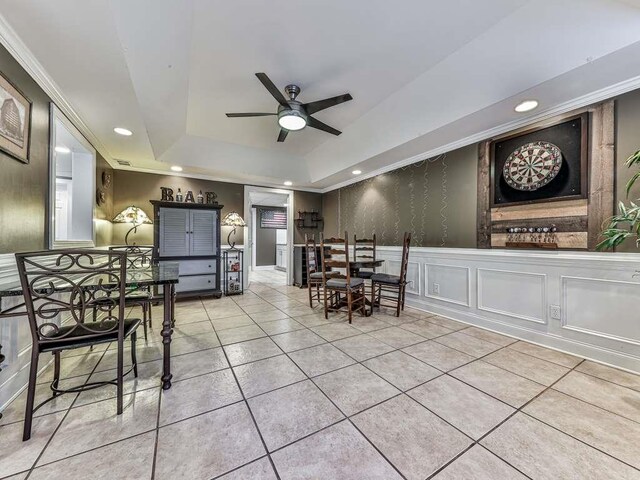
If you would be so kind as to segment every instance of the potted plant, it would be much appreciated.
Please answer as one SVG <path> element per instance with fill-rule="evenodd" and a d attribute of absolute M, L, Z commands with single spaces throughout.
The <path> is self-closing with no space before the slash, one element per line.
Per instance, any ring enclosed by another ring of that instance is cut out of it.
<path fill-rule="evenodd" d="M 636 246 L 640 249 L 640 198 L 635 201 L 630 201 L 626 204 L 621 201 L 618 206 L 618 213 L 611 218 L 607 227 L 602 233 L 604 240 L 597 245 L 597 250 L 601 250 L 612 249 L 630 239 L 635 239 Z M 640 179 L 640 149 L 630 156 L 626 162 L 626 166 L 630 168 L 638 165 L 639 169 L 630 179 L 626 185 L 626 194 L 628 198 L 632 188 L 638 179 Z"/>

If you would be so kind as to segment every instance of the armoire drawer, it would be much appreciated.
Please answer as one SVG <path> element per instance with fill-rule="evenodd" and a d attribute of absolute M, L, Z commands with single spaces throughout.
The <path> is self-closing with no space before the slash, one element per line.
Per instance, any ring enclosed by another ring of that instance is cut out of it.
<path fill-rule="evenodd" d="M 183 292 L 199 290 L 205 290 L 214 289 L 216 286 L 216 275 L 202 275 L 182 276 L 179 277 L 179 283 L 175 287 L 175 292 Z"/>
<path fill-rule="evenodd" d="M 182 277 L 182 275 L 215 274 L 216 272 L 216 259 L 211 259 L 209 260 L 180 260 L 179 273 Z"/>

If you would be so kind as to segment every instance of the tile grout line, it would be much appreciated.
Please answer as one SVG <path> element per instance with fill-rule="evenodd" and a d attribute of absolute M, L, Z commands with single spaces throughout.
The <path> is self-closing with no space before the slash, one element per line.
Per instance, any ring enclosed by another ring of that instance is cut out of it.
<path fill-rule="evenodd" d="M 53 439 L 70 413 L 73 406 L 79 397 L 81 392 L 79 392 L 74 399 L 70 405 L 69 408 L 64 411 L 64 415 L 62 419 L 58 424 L 52 433 L 45 445 L 40 452 L 26 476 L 24 480 L 27 480 L 35 469 L 39 461 L 42 457 L 44 453 L 51 443 Z M 89 374 L 83 385 L 86 385 L 92 375 L 100 362 L 106 353 L 106 349 L 102 354 L 100 358 Z"/>
<path fill-rule="evenodd" d="M 636 468 L 619 459 L 602 451 L 595 447 L 574 437 L 568 433 L 561 430 L 548 424 L 547 423 L 532 416 L 521 410 L 550 389 L 554 385 L 561 380 L 570 373 L 574 371 L 577 367 L 585 361 L 583 358 L 582 361 L 572 367 L 567 367 L 566 365 L 562 365 L 555 362 L 550 361 L 546 359 L 540 358 L 534 355 L 531 355 L 527 353 L 519 351 L 515 349 L 511 349 L 522 355 L 530 356 L 539 360 L 555 365 L 569 369 L 564 374 L 554 381 L 551 385 L 548 386 L 540 384 L 546 388 L 537 395 L 519 407 L 514 410 L 508 417 L 486 433 L 476 441 L 472 439 L 473 441 L 472 446 L 476 444 L 480 445 L 481 447 L 486 449 L 486 447 L 482 446 L 479 442 L 508 420 L 512 418 L 515 414 L 519 412 L 530 417 L 558 431 L 576 440 L 609 456 L 614 459 L 619 461 L 624 464 L 629 466 L 632 468 Z M 482 356 L 473 359 L 473 360 L 451 370 L 449 371 L 453 371 L 457 369 L 481 359 L 498 351 L 505 349 L 522 340 L 517 339 L 513 339 L 513 342 L 505 345 L 500 345 L 489 340 L 482 339 L 472 335 L 468 335 L 463 331 L 472 326 L 470 326 L 459 330 L 456 330 L 430 339 L 426 339 L 426 341 L 432 340 L 439 337 L 459 332 L 465 334 L 465 335 L 480 341 L 493 344 L 500 347 Z M 448 371 L 443 374 L 448 375 L 453 378 L 484 394 L 489 396 L 502 403 L 506 403 L 505 402 L 483 391 L 478 389 L 474 386 L 467 383 L 450 375 Z M 499 368 L 522 378 L 535 383 L 540 383 L 523 376 L 511 371 L 500 367 L 500 366 L 489 363 L 494 367 Z M 386 355 L 388 353 L 392 353 L 396 351 L 404 351 L 400 348 L 397 348 L 387 343 L 382 340 L 376 338 L 371 335 L 368 335 L 375 339 L 381 341 L 395 349 L 390 352 L 386 352 L 378 356 Z M 402 394 L 408 395 L 410 399 L 411 397 L 407 392 L 413 389 L 430 382 L 430 381 L 441 377 L 442 375 L 431 379 L 406 391 L 402 391 Z M 361 361 L 356 360 L 356 362 L 362 365 L 370 371 L 375 374 L 379 376 L 376 372 L 374 372 L 365 365 L 364 364 L 365 361 L 370 360 L 368 359 Z M 432 413 L 440 418 L 448 424 L 451 425 L 451 424 L 430 410 L 426 407 L 424 407 Z M 616 415 L 618 415 L 600 407 L 596 405 L 593 405 L 594 406 L 610 413 Z M 459 350 L 444 344 L 436 342 L 448 348 L 452 348 L 455 350 L 459 351 Z M 402 328 L 402 323 L 397 325 L 391 325 L 391 327 L 397 327 Z M 368 410 L 368 409 L 380 404 L 385 402 L 383 401 L 362 411 Z M 436 475 L 440 471 L 445 468 L 448 464 L 439 470 L 432 475 Z M 514 468 L 515 468 L 503 459 L 498 456 L 500 459 Z M 318 378 L 316 377 L 332 372 L 328 372 L 321 374 L 313 378 Z M 327 340 L 327 343 L 333 345 L 333 342 Z M 433 324 L 441 327 L 442 326 L 432 322 L 428 322 Z M 306 347 L 297 351 L 303 350 L 307 348 L 311 348 L 312 347 Z M 433 367 L 433 366 L 423 361 L 423 363 Z M 462 455 L 465 452 L 461 452 L 458 456 Z M 312 331 L 310 327 L 304 327 Z M 335 342 L 342 339 L 337 339 L 333 341 Z M 468 353 L 460 351 L 460 352 L 469 355 Z M 367 334 L 371 332 L 361 332 Z M 312 382 L 312 378 L 307 376 Z M 490 451 L 494 456 L 495 454 L 489 450 L 486 451 Z M 403 348 L 407 348 L 412 345 L 407 346 Z M 399 395 L 394 396 L 390 398 L 394 398 Z M 589 402 L 583 402 L 591 405 Z M 515 408 L 513 406 L 509 405 L 511 408 Z M 454 458 L 450 463 L 451 463 L 456 459 Z M 451 426 L 458 430 L 455 426 Z M 460 432 L 467 436 L 464 432 Z M 291 360 L 295 363 L 295 362 L 292 358 Z M 614 384 L 616 382 L 609 382 Z M 414 323 L 412 322 L 405 322 L 408 323 Z M 352 338 L 350 337 L 343 337 L 346 338 Z M 287 352 L 284 353 L 288 356 Z M 599 380 L 608 381 L 603 379 Z M 417 343 L 423 343 L 422 341 Z M 573 398 L 572 396 L 567 394 L 569 396 Z M 576 400 L 584 401 L 580 399 Z M 388 327 L 382 327 L 385 328 L 390 328 Z M 348 368 L 346 367 L 340 367 L 343 368 Z M 507 336 L 509 338 L 513 338 L 508 336 Z M 306 375 L 304 371 L 302 372 Z M 384 401 L 391 400 L 388 399 Z M 357 413 L 362 413 L 361 411 Z M 364 434 L 362 435 L 366 438 Z M 410 331 L 408 332 L 415 333 Z M 423 319 L 427 321 L 429 320 Z M 417 359 L 421 361 L 423 360 Z M 423 407 L 425 406 L 421 404 Z M 411 356 L 414 358 L 416 357 Z M 382 380 L 386 381 L 385 379 Z M 349 417 L 346 418 L 349 419 Z M 626 418 L 627 417 L 621 417 Z M 375 331 L 377 330 L 372 330 Z M 289 352 L 292 353 L 294 352 Z M 345 353 L 347 352 L 342 352 Z M 407 352 L 402 352 L 405 353 Z M 578 371 L 580 370 L 575 370 Z M 595 377 L 598 378 L 600 377 Z M 624 387 L 627 388 L 629 387 Z M 632 390 L 634 389 L 629 389 Z M 269 392 L 264 392 L 267 393 Z M 294 443 L 296 442 L 291 442 Z"/>
<path fill-rule="evenodd" d="M 334 370 L 317 375 L 315 377 L 311 377 L 299 367 L 297 363 L 290 356 L 291 353 L 293 353 L 323 345 L 330 345 L 339 350 L 348 357 L 350 357 L 347 353 L 342 351 L 339 347 L 337 347 L 332 343 L 334 342 L 355 336 L 359 335 L 364 334 L 390 346 L 393 350 L 375 356 L 361 361 L 353 359 L 355 363 L 349 366 L 354 366 L 352 365 L 359 364 L 363 366 L 387 383 L 391 383 L 372 370 L 366 365 L 363 363 L 374 358 L 399 351 L 403 353 L 407 354 L 419 361 L 433 368 L 433 365 L 430 364 L 403 351 L 403 348 L 407 348 L 413 345 L 411 345 L 404 347 L 398 348 L 383 341 L 369 334 L 372 332 L 377 331 L 383 329 L 390 328 L 394 327 L 403 329 L 402 326 L 404 324 L 387 324 L 387 326 L 377 330 L 373 330 L 365 332 L 366 331 L 360 331 L 352 336 L 349 336 L 330 341 L 320 335 L 311 329 L 313 328 L 317 328 L 321 327 L 325 325 L 334 325 L 339 323 L 328 322 L 327 323 L 319 325 L 313 327 L 309 327 L 306 325 L 302 324 L 300 330 L 305 329 L 310 331 L 316 335 L 319 335 L 324 341 L 323 343 L 306 347 L 288 352 L 284 352 L 280 346 L 274 342 L 278 348 L 282 350 L 283 354 L 287 356 L 296 366 L 296 367 L 300 369 L 306 378 L 297 382 L 291 384 L 276 388 L 276 389 L 261 393 L 250 398 L 255 398 L 289 386 L 309 380 L 326 396 L 322 390 L 316 384 L 313 379 L 318 377 L 324 375 L 337 371 L 344 368 L 347 368 L 348 366 L 340 367 Z M 551 363 L 552 364 L 564 367 L 570 369 L 566 372 L 559 378 L 550 385 L 545 387 L 545 389 L 537 395 L 518 408 L 508 417 L 503 421 L 486 433 L 476 441 L 474 441 L 469 447 L 459 454 L 446 465 L 442 467 L 431 476 L 435 475 L 442 470 L 447 466 L 453 462 L 476 444 L 483 448 L 498 458 L 499 458 L 503 461 L 505 460 L 503 459 L 479 443 L 482 440 L 500 426 L 510 419 L 519 412 L 544 424 L 552 428 L 553 428 L 559 432 L 563 433 L 578 441 L 607 455 L 627 465 L 627 463 L 620 460 L 612 455 L 610 455 L 605 452 L 603 452 L 597 448 L 581 440 L 576 438 L 569 434 L 557 428 L 552 425 L 550 425 L 543 421 L 525 412 L 521 411 L 524 408 L 539 397 L 550 389 L 558 382 L 567 375 L 575 370 L 576 371 L 581 372 L 575 369 L 585 361 L 584 359 L 578 364 L 570 368 L 560 364 L 550 361 L 546 359 L 540 358 L 534 355 L 531 355 L 527 353 L 516 350 L 518 353 L 536 358 L 539 360 Z M 196 417 L 197 416 L 219 409 L 242 402 L 246 403 L 251 415 L 257 430 L 260 435 L 264 447 L 266 452 L 267 452 L 266 457 L 268 457 L 271 463 L 272 467 L 276 473 L 276 475 L 279 475 L 271 458 L 270 455 L 273 452 L 269 452 L 267 448 L 263 438 L 256 421 L 250 408 L 248 404 L 248 400 L 241 388 L 233 370 L 234 366 L 232 366 L 229 360 L 224 347 L 252 340 L 247 340 L 226 345 L 222 345 L 219 339 L 217 331 L 218 331 L 213 324 L 213 321 L 210 319 L 208 311 L 202 300 L 200 299 L 202 305 L 205 312 L 209 318 L 209 322 L 212 324 L 213 330 L 220 345 L 219 347 L 213 347 L 186 353 L 180 355 L 186 355 L 203 351 L 212 350 L 216 348 L 221 348 L 229 365 L 229 369 L 233 372 L 236 383 L 241 394 L 243 399 L 233 403 L 225 405 L 209 411 L 200 413 L 192 416 L 185 419 L 182 419 L 176 422 L 170 423 L 172 424 Z M 449 372 L 453 371 L 465 365 L 475 362 L 476 360 L 480 360 L 488 355 L 509 347 L 518 341 L 516 338 L 513 342 L 507 345 L 502 346 L 494 351 L 490 352 L 483 356 L 475 358 L 473 360 L 453 369 L 448 372 L 444 372 L 443 374 L 426 381 L 409 389 L 405 391 L 399 389 L 400 393 L 380 402 L 365 409 L 353 415 L 354 416 L 359 414 L 376 406 L 380 405 L 380 404 L 392 399 L 404 394 L 410 398 L 412 398 L 407 392 L 418 387 L 438 378 L 444 375 L 448 375 L 452 378 L 456 378 L 451 375 L 449 375 Z M 349 420 L 350 424 L 352 424 L 357 431 L 367 439 L 383 458 L 389 462 L 395 470 L 395 467 L 392 462 L 389 461 L 372 443 L 353 423 L 348 416 L 344 416 L 346 417 L 336 422 L 317 431 L 313 432 L 290 443 L 274 450 L 274 452 L 281 450 L 282 449 L 317 433 L 325 429 L 340 423 L 345 420 Z M 35 466 L 52 440 L 54 436 L 59 429 L 69 413 L 74 406 L 80 395 L 77 395 L 76 399 L 72 403 L 67 409 L 60 411 L 65 413 L 63 418 L 54 431 L 49 440 L 41 452 L 36 461 L 28 472 L 27 477 L 30 475 L 35 468 Z M 159 420 L 162 391 L 161 393 L 160 391 L 158 409 L 158 414 L 157 418 L 155 432 L 156 430 L 156 438 L 154 448 L 154 454 L 153 465 L 152 467 L 155 471 L 155 463 L 159 429 Z M 287 332 L 280 332 L 273 335 L 269 335 L 261 326 L 261 325 L 256 322 L 251 315 L 260 314 L 257 312 L 253 314 L 245 314 L 250 318 L 253 323 L 259 327 L 261 331 L 263 331 L 266 335 L 266 337 L 259 337 L 262 338 L 269 338 L 273 342 L 272 336 L 281 335 L 285 333 L 291 333 L 299 330 L 295 330 Z M 455 330 L 439 336 L 430 338 L 423 337 L 424 339 L 414 345 L 426 342 L 442 336 L 448 335 L 452 333 L 460 332 L 464 334 L 464 331 L 471 326 L 468 326 L 459 330 Z M 570 394 L 566 394 L 563 392 L 559 392 L 566 395 L 572 398 L 576 398 L 577 400 L 593 406 L 606 412 L 617 416 L 621 416 L 620 415 L 605 409 L 597 405 L 592 404 L 581 399 L 574 397 Z M 109 370 L 105 370 L 98 372 L 95 371 L 98 367 L 105 355 L 108 349 L 103 351 L 99 361 L 98 362 L 90 373 L 86 381 L 88 381 L 90 377 L 96 373 L 100 373 Z M 287 312 L 278 308 L 271 304 L 269 300 L 262 299 L 262 297 L 259 297 L 264 301 L 282 312 L 287 316 L 283 319 L 270 320 L 273 322 L 281 320 L 290 319 L 296 321 L 295 318 L 291 317 Z M 500 401 L 503 403 L 506 403 L 499 399 L 487 393 L 457 378 L 455 379 L 459 381 L 482 393 Z M 597 378 L 603 381 L 608 382 L 621 387 L 634 391 L 628 387 L 610 381 L 587 373 L 580 372 L 592 377 Z M 150 430 L 147 432 L 143 432 L 139 434 L 128 437 L 125 439 L 117 440 L 116 442 L 112 442 L 96 448 L 101 448 L 108 445 L 132 438 L 136 436 L 143 435 L 149 433 L 154 430 Z M 490 364 L 497 368 L 501 368 L 501 369 L 530 381 L 533 381 L 531 379 L 510 371 L 502 368 L 496 365 Z M 411 321 L 403 323 L 405 324 L 413 323 L 421 320 L 429 321 L 425 318 L 418 318 L 407 315 L 412 317 L 414 319 Z M 224 370 L 227 368 L 223 369 L 214 370 L 214 372 L 209 372 L 189 378 L 195 378 Z M 475 338 L 477 340 L 487 342 L 495 345 L 499 345 L 490 341 L 478 338 L 471 335 L 464 335 Z M 80 455 L 87 452 L 82 452 L 80 453 L 63 458 L 49 463 L 53 463 L 78 455 Z M 305 302 L 296 299 L 291 297 L 288 298 L 292 298 L 292 301 L 295 301 L 305 306 Z M 259 459 L 255 459 L 242 466 L 238 467 L 230 471 L 234 471 L 250 463 L 252 463 Z M 440 418 L 446 422 L 446 421 L 430 410 L 419 402 L 418 403 L 432 413 Z M 268 357 L 261 359 L 255 361 L 255 362 L 268 359 L 268 358 L 272 358 L 276 356 L 280 356 L 282 354 L 279 354 L 272 357 Z M 331 400 L 327 397 L 330 402 L 342 413 L 344 414 Z M 103 400 L 98 400 L 95 402 L 91 402 L 84 405 L 89 405 L 93 403 L 96 403 L 100 401 L 105 401 Z M 409 330 L 405 330 L 411 333 L 418 335 L 422 337 L 423 336 Z M 247 363 L 237 365 L 235 366 L 245 365 L 254 362 L 247 362 Z M 438 342 L 436 342 L 448 348 L 453 348 Z M 190 334 L 182 337 L 177 338 L 191 337 Z M 137 393 L 137 389 L 130 393 L 133 394 Z M 151 387 L 148 389 L 144 389 L 138 391 L 148 390 L 155 387 Z M 442 327 L 436 323 L 428 322 L 438 326 Z M 626 417 L 621 417 L 632 421 L 634 421 Z M 221 475 L 225 475 L 230 472 L 226 472 Z M 469 355 L 465 352 L 460 352 L 464 354 Z M 156 360 L 152 360 L 148 362 L 158 361 Z M 237 306 L 243 311 L 242 307 Z M 258 458 L 260 459 L 265 457 L 263 456 Z M 87 451 L 95 450 L 96 449 L 91 449 Z M 282 295 L 289 296 L 283 293 Z M 54 413 L 61 413 L 59 412 L 51 412 Z M 206 333 L 202 335 L 209 335 Z M 447 424 L 451 425 L 448 421 Z M 313 316 L 313 313 L 309 314 Z M 202 322 L 207 321 L 206 319 Z M 266 322 L 260 322 L 263 323 L 268 323 Z M 144 363 L 149 363 L 147 362 L 141 362 Z M 534 383 L 539 383 L 537 382 L 534 381 Z M 260 295 L 256 294 L 258 297 Z M 192 323 L 197 323 L 196 321 Z M 338 324 L 343 324 L 341 322 Z M 231 328 L 236 328 L 235 326 Z M 220 330 L 225 330 L 224 328 Z M 49 413 L 45 415 L 50 415 Z M 631 466 L 633 468 L 637 468 L 632 466 Z M 272 290 L 279 291 L 274 289 Z M 455 349 L 453 350 L 460 351 Z M 257 340 L 259 339 L 252 339 Z"/>
<path fill-rule="evenodd" d="M 307 375 L 304 371 L 287 353 L 283 351 L 289 360 L 293 362 L 296 366 L 303 374 L 307 380 L 311 381 L 314 385 L 336 409 L 346 417 L 342 421 L 347 420 L 365 439 L 384 459 L 402 478 L 407 479 L 388 458 L 367 438 L 353 423 L 348 415 L 346 415 L 324 391 L 318 386 L 314 380 Z M 294 441 L 288 445 L 292 445 L 302 440 L 302 438 Z M 402 391 L 398 395 L 394 395 L 391 399 L 403 394 Z M 390 399 L 388 398 L 378 403 L 378 404 L 383 403 Z M 319 432 L 316 431 L 308 435 L 310 436 Z M 356 360 L 357 364 L 362 364 Z M 387 383 L 386 380 L 382 379 Z M 346 366 L 342 368 L 347 368 Z M 335 423 L 340 423 L 339 421 Z M 396 387 L 391 386 L 394 388 Z M 360 413 L 362 412 L 357 412 Z M 307 438 L 309 437 L 304 437 Z M 275 465 L 274 468 L 275 470 Z"/>
<path fill-rule="evenodd" d="M 242 397 L 244 403 L 250 415 L 252 420 L 263 446 L 277 479 L 280 480 L 280 476 L 278 472 L 272 459 L 263 436 L 260 430 L 254 415 L 251 409 L 244 392 L 240 384 L 234 369 L 230 367 L 230 369 L 236 383 L 236 385 Z M 228 364 L 231 365 L 226 351 L 222 347 L 222 351 Z M 218 334 L 214 326 L 214 330 L 216 337 L 220 341 Z M 252 460 L 255 461 L 256 459 Z"/>

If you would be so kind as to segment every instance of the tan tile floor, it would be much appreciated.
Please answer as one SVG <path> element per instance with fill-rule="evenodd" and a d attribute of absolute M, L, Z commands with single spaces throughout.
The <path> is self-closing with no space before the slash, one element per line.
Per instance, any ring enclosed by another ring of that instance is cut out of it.
<path fill-rule="evenodd" d="M 409 308 L 399 319 L 381 311 L 368 319 L 356 316 L 350 327 L 342 314 L 325 319 L 319 308 L 308 308 L 306 291 L 282 285 L 282 275 L 257 275 L 243 296 L 179 302 L 176 308 L 176 329 L 172 345 L 174 384 L 168 392 L 160 391 L 161 351 L 159 328 L 161 309 L 153 309 L 157 322 L 147 343 L 138 344 L 139 379 L 127 378 L 124 415 L 115 415 L 115 390 L 111 387 L 61 397 L 38 412 L 30 442 L 21 442 L 24 394 L 7 408 L 0 423 L 0 479 L 224 479 L 229 480 L 318 479 L 537 479 L 640 479 L 640 376 L 632 374 Z M 113 347 L 67 353 L 62 364 L 66 384 L 112 378 L 115 368 Z M 44 382 L 37 391 L 40 398 L 48 393 Z M 42 383 L 51 377 L 51 368 L 41 376 Z"/>

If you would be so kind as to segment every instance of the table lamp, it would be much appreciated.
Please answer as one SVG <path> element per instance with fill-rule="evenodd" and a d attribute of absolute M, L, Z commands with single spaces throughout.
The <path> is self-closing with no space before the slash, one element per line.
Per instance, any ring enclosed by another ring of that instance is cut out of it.
<path fill-rule="evenodd" d="M 123 210 L 113 219 L 112 223 L 122 223 L 133 224 L 133 227 L 129 230 L 125 236 L 125 244 L 129 246 L 128 238 L 131 232 L 137 232 L 137 227 L 143 224 L 152 224 L 153 222 L 141 208 L 132 205 L 127 207 Z"/>
<path fill-rule="evenodd" d="M 229 245 L 230 249 L 235 250 L 235 242 L 231 243 L 230 239 L 231 235 L 236 233 L 237 227 L 245 227 L 246 224 L 241 216 L 237 212 L 233 211 L 225 216 L 222 220 L 221 225 L 224 226 L 229 226 L 233 227 L 228 236 L 227 242 Z"/>

